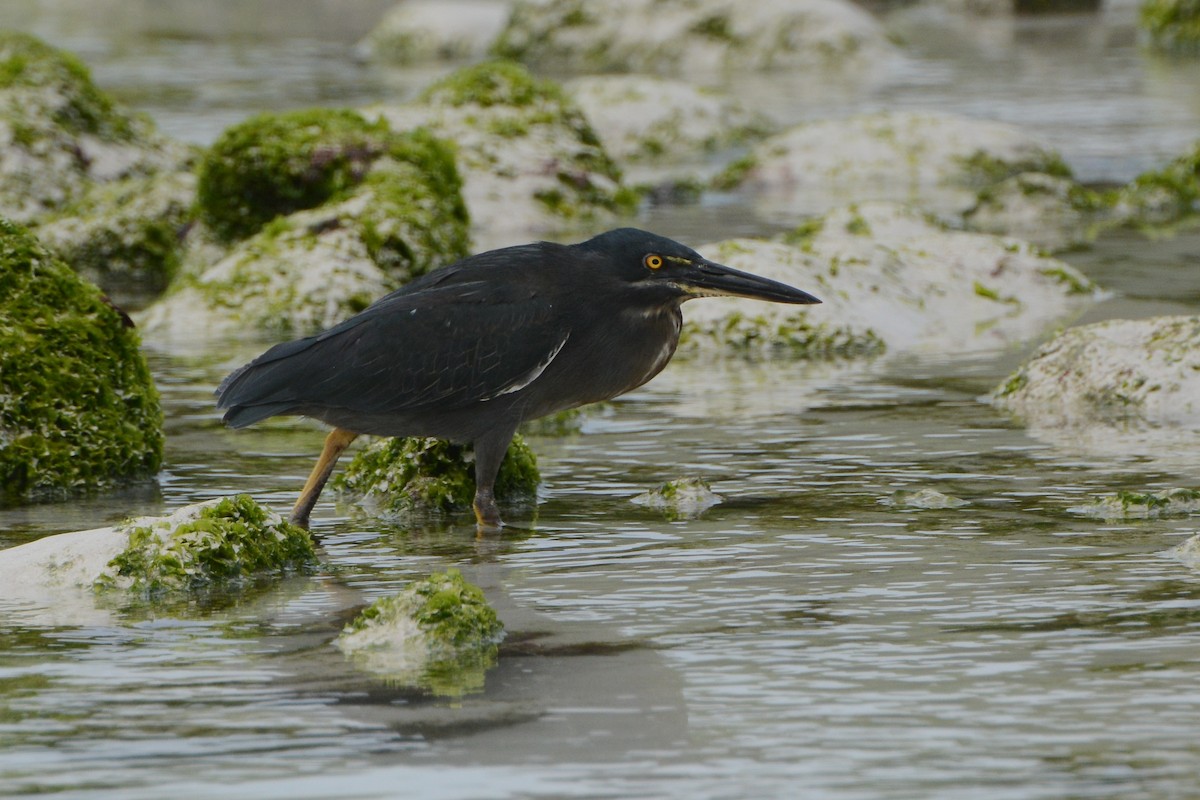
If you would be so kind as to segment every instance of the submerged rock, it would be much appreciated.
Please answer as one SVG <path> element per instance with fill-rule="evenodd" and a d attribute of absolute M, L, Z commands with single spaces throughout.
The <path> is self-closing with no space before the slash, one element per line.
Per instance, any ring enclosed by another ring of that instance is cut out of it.
<path fill-rule="evenodd" d="M 185 158 L 186 150 L 157 133 L 149 119 L 126 113 L 96 87 L 86 66 L 74 56 L 51 47 L 30 35 L 0 31 L 0 216 L 28 224 L 79 199 L 92 184 L 147 174 L 173 166 Z"/>
<path fill-rule="evenodd" d="M 178 280 L 146 314 L 142 324 L 155 342 L 181 341 L 249 329 L 280 335 L 309 334 L 346 318 L 403 283 L 468 254 L 467 217 L 451 147 L 422 130 L 396 134 L 382 121 L 369 122 L 351 111 L 321 110 L 258 116 L 227 131 L 202 162 L 199 174 L 200 229 L 191 237 L 200 243 L 189 252 Z"/>
<path fill-rule="evenodd" d="M 158 395 L 139 347 L 139 335 L 123 314 L 109 303 L 96 287 L 83 280 L 23 229 L 0 218 L 0 503 L 62 499 L 152 477 L 161 463 L 163 443 L 162 418 Z"/>
<path fill-rule="evenodd" d="M 400 593 L 377 600 L 345 627 L 334 644 L 357 666 L 382 677 L 394 685 L 424 689 L 436 695 L 457 697 L 483 688 L 486 671 L 496 663 L 497 645 L 503 634 L 503 626 L 480 589 L 466 581 L 458 570 L 450 569 L 413 583 Z"/>
<path fill-rule="evenodd" d="M 1191 569 L 1200 569 L 1200 535 L 1193 535 L 1183 542 L 1167 551 L 1167 554 L 1176 559 Z"/>
<path fill-rule="evenodd" d="M 669 481 L 655 489 L 635 496 L 631 502 L 663 513 L 670 520 L 695 518 L 724 499 L 713 491 L 707 482 L 697 476 Z"/>
<path fill-rule="evenodd" d="M 745 158 L 730 166 L 717 182 L 722 188 L 746 188 L 755 193 L 760 208 L 775 215 L 818 214 L 841 203 L 888 199 L 912 204 L 951 218 L 959 216 L 976 204 L 976 191 L 1017 174 L 1031 172 L 1067 177 L 1069 170 L 1057 154 L 1017 128 L 1006 124 L 935 113 L 885 112 L 837 120 L 825 120 L 802 124 L 759 143 Z"/>
<path fill-rule="evenodd" d="M 939 510 L 959 508 L 969 505 L 968 501 L 928 488 L 923 488 L 915 490 L 898 490 L 880 501 L 882 505 L 928 510 Z"/>
<path fill-rule="evenodd" d="M 555 82 L 534 78 L 521 65 L 505 62 L 488 62 L 463 69 L 434 84 L 412 105 L 379 107 L 368 112 L 382 116 L 399 130 L 423 125 L 456 145 L 457 167 L 463 179 L 463 192 L 476 234 L 486 237 L 497 232 L 550 232 L 573 226 L 611 221 L 635 211 L 638 201 L 636 193 L 621 186 L 621 174 L 582 112 Z"/>
<path fill-rule="evenodd" d="M 390 64 L 403 65 L 440 60 L 464 60 L 482 56 L 507 23 L 510 4 L 493 0 L 407 0 L 394 7 L 363 40 L 358 49 L 364 56 Z"/>
<path fill-rule="evenodd" d="M 1139 493 L 1124 491 L 1099 496 L 1089 503 L 1069 508 L 1070 512 L 1088 517 L 1108 520 L 1154 518 L 1169 516 L 1184 516 L 1200 512 L 1200 491 L 1180 488 L 1155 492 Z"/>
<path fill-rule="evenodd" d="M 470 508 L 475 493 L 474 454 L 470 447 L 432 438 L 380 438 L 357 453 L 342 473 L 334 478 L 333 486 L 336 491 L 355 498 L 370 514 L 403 515 L 415 513 L 446 513 Z M 519 434 L 509 446 L 496 479 L 495 494 L 500 504 L 533 500 L 540 479 L 535 456 Z"/>
<path fill-rule="evenodd" d="M 1142 0 L 1139 12 L 1139 22 L 1142 29 L 1146 31 L 1153 47 L 1169 53 L 1191 55 L 1200 54 L 1200 5 L 1193 0 Z"/>
<path fill-rule="evenodd" d="M 545 68 L 578 72 L 632 72 L 682 74 L 782 69 L 836 69 L 877 63 L 895 51 L 881 27 L 867 12 L 844 0 L 808 0 L 802 4 L 785 0 L 757 0 L 753 3 L 736 3 L 731 0 L 615 0 L 601 4 L 569 0 L 526 0 L 515 4 L 507 26 L 492 48 L 495 54 Z"/>
<path fill-rule="evenodd" d="M 212 500 L 180 508 L 168 516 L 138 518 L 116 526 L 49 536 L 0 551 L 0 599 L 35 603 L 60 602 L 78 606 L 76 616 L 87 618 L 85 606 L 94 607 L 96 600 L 170 601 L 187 598 L 214 588 L 230 589 L 251 581 L 308 568 L 316 559 L 310 535 L 243 495 Z"/>
<path fill-rule="evenodd" d="M 701 248 L 701 252 L 716 261 L 802 287 L 824 301 L 818 306 L 793 306 L 730 298 L 713 298 L 686 306 L 682 350 L 715 347 L 764 352 L 781 351 L 815 357 L 850 357 L 910 351 L 961 353 L 1004 347 L 1034 338 L 1098 297 L 1098 289 L 1078 271 L 1022 242 L 989 235 L 949 230 L 916 211 L 884 202 L 836 209 L 777 241 L 734 239 Z"/>

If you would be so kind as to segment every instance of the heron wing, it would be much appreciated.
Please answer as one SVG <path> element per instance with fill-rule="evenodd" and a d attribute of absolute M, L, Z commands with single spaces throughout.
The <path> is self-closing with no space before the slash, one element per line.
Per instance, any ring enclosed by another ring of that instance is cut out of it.
<path fill-rule="evenodd" d="M 569 336 L 569 328 L 552 303 L 534 293 L 496 281 L 465 281 L 431 285 L 419 291 L 400 291 L 387 296 L 358 315 L 316 336 L 278 345 L 227 378 L 218 391 L 218 407 L 231 409 L 225 419 L 238 426 L 277 414 L 313 407 L 341 408 L 368 414 L 398 413 L 426 406 L 452 408 L 491 399 L 531 383 L 560 351 Z"/>

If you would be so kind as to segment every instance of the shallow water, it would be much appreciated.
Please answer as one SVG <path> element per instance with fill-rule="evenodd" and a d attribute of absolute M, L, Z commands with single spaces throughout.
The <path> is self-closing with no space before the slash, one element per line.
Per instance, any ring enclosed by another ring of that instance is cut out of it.
<path fill-rule="evenodd" d="M 547 485 L 537 509 L 515 510 L 504 533 L 477 538 L 470 515 L 412 528 L 363 518 L 327 497 L 313 514 L 325 550 L 321 573 L 182 618 L 105 612 L 90 620 L 49 620 L 27 609 L 0 609 L 0 795 L 40 792 L 85 797 L 504 797 L 1169 798 L 1195 796 L 1200 780 L 1200 577 L 1164 553 L 1197 530 L 1192 518 L 1102 523 L 1066 511 L 1097 493 L 1200 485 L 1200 454 L 1178 449 L 1159 458 L 1091 458 L 1037 441 L 980 400 L 1024 355 L 1012 350 L 968 358 L 908 357 L 843 367 L 782 360 L 675 361 L 661 377 L 565 438 L 532 437 Z M 1179 93 L 1192 65 L 1176 69 L 1142 56 L 1114 16 L 959 27 L 933 12 L 905 11 L 894 22 L 910 46 L 906 67 L 887 84 L 841 93 L 794 88 L 794 119 L 882 106 L 923 107 L 1002 117 L 1044 133 L 1088 180 L 1122 180 L 1183 150 L 1200 130 L 1200 103 Z M 384 87 L 406 84 L 349 60 L 346 48 L 383 3 L 299 3 L 265 13 L 288 20 L 282 30 L 228 10 L 203 24 L 188 18 L 183 3 L 106 2 L 82 20 L 69 3 L 12 3 L 17 23 L 87 56 L 99 78 L 181 137 L 204 142 L 228 123 L 258 108 L 374 99 Z M 169 416 L 167 466 L 157 485 L 73 504 L 0 510 L 0 547 L 243 490 L 280 509 L 289 505 L 319 447 L 321 431 L 300 421 L 235 432 L 221 428 L 210 399 L 218 378 L 261 345 L 242 341 L 189 357 L 150 353 Z M 453 702 L 387 686 L 355 671 L 329 643 L 357 605 L 447 565 L 460 567 L 495 603 L 510 633 L 484 691 Z M 1199 235 L 1160 240 L 1116 235 L 1067 258 L 1118 295 L 1088 312 L 1083 320 L 1188 312 L 1200 307 Z M 769 231 L 736 197 L 696 206 L 650 209 L 640 224 L 694 240 Z M 628 498 L 669 478 L 700 474 L 726 499 L 698 520 L 668 522 Z M 968 501 L 961 509 L 919 510 L 883 504 L 896 490 L 930 488 Z"/>

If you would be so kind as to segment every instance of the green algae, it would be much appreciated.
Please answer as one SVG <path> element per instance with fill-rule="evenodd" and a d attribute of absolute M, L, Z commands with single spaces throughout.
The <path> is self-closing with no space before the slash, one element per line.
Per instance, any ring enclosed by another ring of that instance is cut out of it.
<path fill-rule="evenodd" d="M 567 95 L 558 83 L 552 80 L 535 78 L 522 64 L 501 59 L 475 65 L 459 70 L 429 86 L 420 97 L 422 102 L 455 106 L 475 105 L 487 108 L 492 106 L 533 107 L 546 101 L 567 104 Z"/>
<path fill-rule="evenodd" d="M 449 569 L 411 584 L 398 594 L 379 599 L 365 609 L 344 628 L 336 644 L 349 657 L 365 669 L 379 674 L 393 684 L 423 688 L 436 695 L 457 697 L 482 688 L 486 671 L 495 664 L 503 626 L 481 590 L 465 580 L 457 569 Z"/>
<path fill-rule="evenodd" d="M 162 416 L 157 392 L 139 348 L 139 337 L 122 313 L 109 304 L 97 288 L 83 280 L 23 228 L 0 219 L 0 487 L 0 503 L 62 499 L 154 476 L 162 460 Z"/>
<path fill-rule="evenodd" d="M 34 90 L 49 92 L 57 101 L 52 120 L 63 129 L 73 134 L 90 134 L 107 141 L 131 141 L 137 133 L 131 118 L 119 112 L 111 98 L 96 87 L 86 66 L 76 56 L 52 47 L 30 35 L 8 31 L 0 31 L 0 92 L 10 93 L 16 90 Z M 28 146 L 31 141 L 17 142 Z"/>
<path fill-rule="evenodd" d="M 83 196 L 43 222 L 38 229 L 38 236 L 79 273 L 108 291 L 133 285 L 156 293 L 164 290 L 176 273 L 182 260 L 182 236 L 191 221 L 195 193 L 193 177 L 188 171 L 131 177 L 90 187 Z"/>
<path fill-rule="evenodd" d="M 1148 171 L 1139 175 L 1130 184 L 1117 191 L 1117 200 L 1130 206 L 1135 212 L 1134 222 L 1147 222 L 1163 224 L 1177 221 L 1200 211 L 1200 142 L 1191 151 L 1175 159 L 1160 170 Z"/>
<path fill-rule="evenodd" d="M 1097 496 L 1091 502 L 1067 509 L 1073 513 L 1100 519 L 1121 519 L 1156 518 L 1172 516 L 1184 516 L 1200 512 L 1200 491 L 1183 488 L 1175 488 L 1156 492 L 1136 492 L 1125 490 Z"/>
<path fill-rule="evenodd" d="M 258 504 L 248 495 L 238 495 L 201 507 L 195 514 L 181 520 L 171 516 L 146 525 L 125 524 L 129 539 L 126 549 L 112 559 L 94 585 L 98 591 L 123 590 L 146 600 L 183 595 L 220 587 L 227 587 L 267 576 L 277 576 L 306 569 L 316 563 L 315 545 L 307 531 L 286 521 Z"/>
<path fill-rule="evenodd" d="M 433 438 L 399 437 L 376 441 L 358 453 L 342 473 L 333 480 L 333 487 L 340 493 L 362 497 L 366 504 L 384 514 L 401 515 L 417 512 L 446 513 L 470 508 L 475 493 L 474 454 L 470 446 Z M 527 500 L 535 496 L 540 478 L 534 454 L 519 434 L 509 446 L 495 482 L 495 496 L 500 503 Z"/>
<path fill-rule="evenodd" d="M 1139 9 L 1139 24 L 1149 35 L 1151 44 L 1158 50 L 1177 55 L 1191 55 L 1200 54 L 1200 0 L 1143 0 Z"/>
<path fill-rule="evenodd" d="M 703 512 L 722 501 L 722 497 L 713 492 L 707 481 L 699 477 L 686 477 L 669 481 L 652 490 L 643 493 L 633 498 L 631 502 L 661 512 L 667 520 L 674 521 L 699 517 Z"/>
<path fill-rule="evenodd" d="M 411 164 L 419 170 L 432 194 L 458 206 L 453 216 L 467 217 L 459 194 L 461 187 L 451 147 L 424 131 L 394 133 L 384 120 L 368 121 L 356 111 L 345 109 L 313 109 L 255 116 L 224 131 L 198 164 L 197 208 L 199 218 L 224 240 L 236 240 L 250 235 L 275 218 L 344 197 L 367 179 L 375 162 L 386 156 L 391 162 Z"/>

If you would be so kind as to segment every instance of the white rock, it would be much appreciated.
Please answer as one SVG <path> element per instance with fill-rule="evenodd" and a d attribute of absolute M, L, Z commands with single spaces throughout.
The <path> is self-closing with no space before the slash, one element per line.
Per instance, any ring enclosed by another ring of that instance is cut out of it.
<path fill-rule="evenodd" d="M 359 45 L 359 52 L 368 57 L 393 64 L 409 64 L 427 61 L 468 59 L 481 56 L 504 27 L 509 15 L 509 3 L 499 0 L 407 0 L 391 10 Z"/>
<path fill-rule="evenodd" d="M 564 87 L 581 107 L 610 155 L 620 161 L 676 161 L 728 146 L 753 135 L 762 123 L 756 124 L 752 116 L 722 93 L 697 87 L 684 81 L 640 75 L 609 75 L 578 78 L 566 83 Z"/>
<path fill-rule="evenodd" d="M 500 53 L 530 63 L 541 63 L 578 72 L 620 72 L 671 73 L 690 76 L 721 71 L 824 69 L 879 64 L 895 51 L 879 24 L 866 12 L 846 0 L 756 0 L 752 3 L 732 0 L 611 0 L 605 3 L 581 3 L 576 0 L 539 0 L 515 4 L 509 24 L 495 45 Z"/>
<path fill-rule="evenodd" d="M 1139 320 L 1114 320 L 1068 329 L 1043 346 L 992 395 L 997 406 L 1015 414 L 1038 436 L 1083 452 L 1128 455 L 1141 453 L 1161 457 L 1180 451 L 1193 452 L 1200 437 L 1200 316 L 1169 316 Z"/>
<path fill-rule="evenodd" d="M 1051 327 L 1097 298 L 1097 288 L 1073 268 L 1017 240 L 944 229 L 916 211 L 885 202 L 842 208 L 827 214 L 805 240 L 790 244 L 742 238 L 699 248 L 706 257 L 739 269 L 764 275 L 810 291 L 823 301 L 819 306 L 793 306 L 730 298 L 709 299 L 685 305 L 685 348 L 716 346 L 761 350 L 790 349 L 821 351 L 823 338 L 847 344 L 848 354 L 855 355 L 855 343 L 877 339 L 889 353 L 912 352 L 966 353 L 1002 348 L 1041 336 Z"/>
<path fill-rule="evenodd" d="M 839 204 L 872 200 L 890 200 L 912 204 L 948 217 L 957 217 L 975 205 L 977 189 L 1009 174 L 1062 169 L 1058 156 L 1016 126 L 938 113 L 895 112 L 805 123 L 763 141 L 751 151 L 744 174 L 732 176 L 738 184 L 754 191 L 757 205 L 765 215 L 793 220 L 799 215 L 818 214 Z"/>
<path fill-rule="evenodd" d="M 286 233 L 274 226 L 235 245 L 231 252 L 196 275 L 183 275 L 165 296 L 137 318 L 146 340 L 154 346 L 169 346 L 249 330 L 291 335 L 315 332 L 346 319 L 395 287 L 392 280 L 372 259 L 359 231 L 352 227 L 326 223 L 359 213 L 359 206 L 371 201 L 371 192 L 361 192 L 343 202 L 288 216 Z"/>

